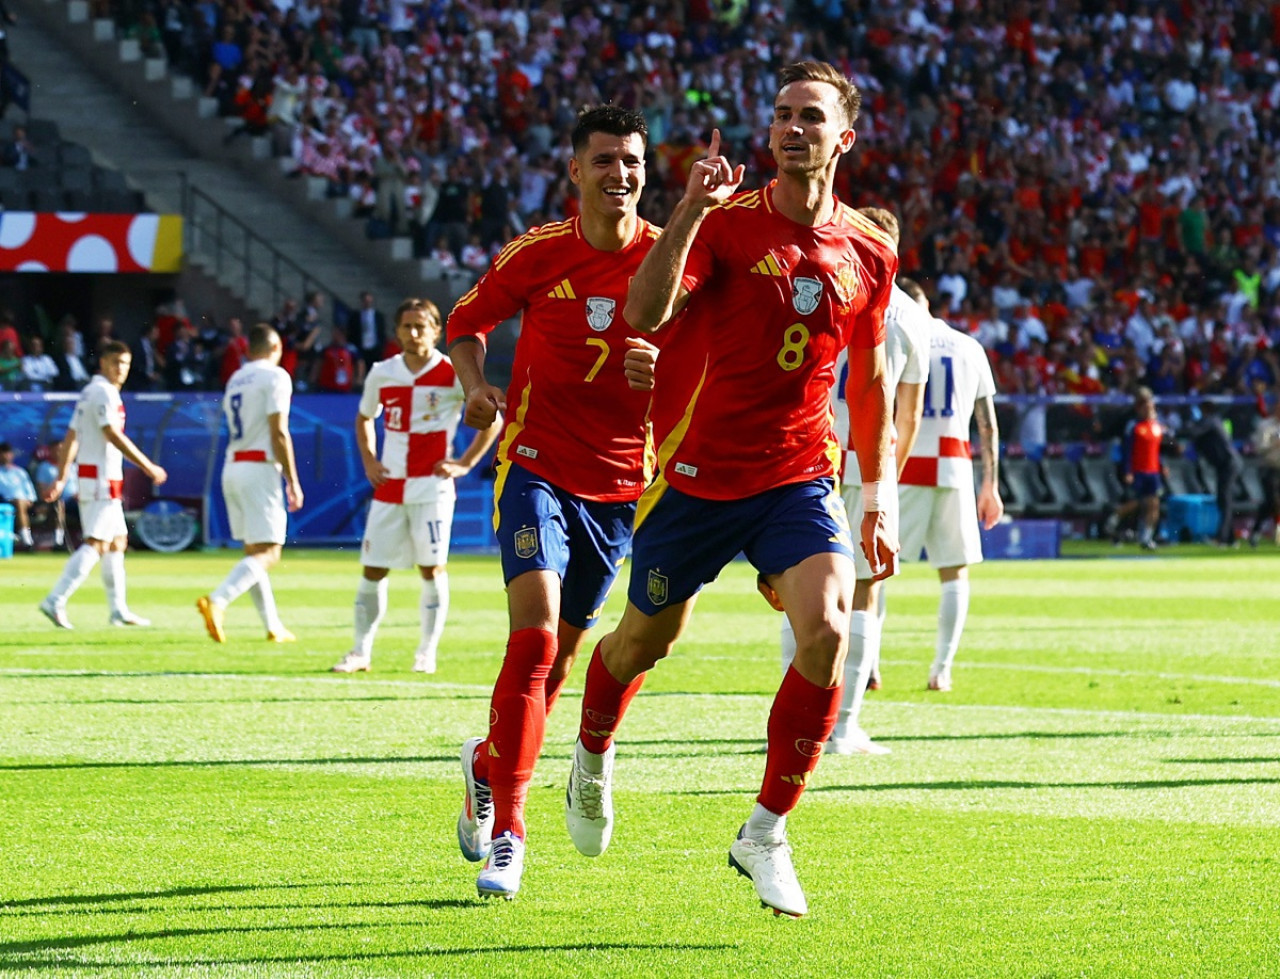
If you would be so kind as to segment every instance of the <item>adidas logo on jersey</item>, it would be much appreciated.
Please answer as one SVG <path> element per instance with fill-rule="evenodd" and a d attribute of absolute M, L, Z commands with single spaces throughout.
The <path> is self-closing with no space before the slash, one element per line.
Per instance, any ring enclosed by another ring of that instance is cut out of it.
<path fill-rule="evenodd" d="M 577 297 L 567 277 L 559 283 L 555 288 L 547 293 L 547 298 L 568 299 L 576 299 Z"/>
<path fill-rule="evenodd" d="M 752 274 L 758 274 L 777 277 L 781 277 L 786 274 L 774 256 L 770 253 L 757 263 L 750 270 Z"/>

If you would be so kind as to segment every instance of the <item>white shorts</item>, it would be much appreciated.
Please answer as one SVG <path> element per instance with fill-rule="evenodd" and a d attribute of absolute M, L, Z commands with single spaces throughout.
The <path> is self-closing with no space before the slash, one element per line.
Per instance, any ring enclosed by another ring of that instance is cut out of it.
<path fill-rule="evenodd" d="M 907 485 L 899 488 L 901 559 L 908 561 L 919 560 L 922 548 L 926 552 L 929 563 L 934 569 L 980 564 L 983 558 L 974 490 L 971 484 L 961 488 L 935 487 Z"/>
<path fill-rule="evenodd" d="M 127 536 L 128 531 L 125 520 L 122 501 L 118 499 L 86 500 L 82 499 L 78 502 L 83 539 L 90 540 L 111 541 L 119 537 Z"/>
<path fill-rule="evenodd" d="M 222 476 L 222 489 L 227 510 L 232 538 L 246 544 L 284 544 L 286 538 L 287 512 L 281 476 L 275 465 L 261 462 L 230 462 L 225 465 Z"/>
<path fill-rule="evenodd" d="M 393 504 L 375 500 L 371 503 L 362 545 L 361 562 L 364 567 L 403 569 L 414 566 L 429 567 L 443 565 L 447 558 L 455 500 L 451 497 L 427 503 Z"/>
<path fill-rule="evenodd" d="M 841 487 L 842 496 L 853 540 L 854 560 L 857 580 L 870 581 L 874 575 L 861 547 L 861 526 L 863 514 L 861 485 L 852 485 L 846 484 Z M 886 528 L 896 537 L 899 531 L 899 516 L 897 507 L 886 511 Z M 887 480 L 882 480 L 882 484 L 892 483 L 896 492 L 896 476 L 890 475 Z"/>

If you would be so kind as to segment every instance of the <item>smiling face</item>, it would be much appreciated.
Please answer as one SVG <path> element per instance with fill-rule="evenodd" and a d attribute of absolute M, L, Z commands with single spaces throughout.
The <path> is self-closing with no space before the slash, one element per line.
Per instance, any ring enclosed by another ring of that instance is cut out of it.
<path fill-rule="evenodd" d="M 594 131 L 584 147 L 569 161 L 569 174 L 573 183 L 579 187 L 583 209 L 607 217 L 618 219 L 634 214 L 645 183 L 644 140 L 637 132 L 619 136 Z"/>
<path fill-rule="evenodd" d="M 769 137 L 770 149 L 781 173 L 805 174 L 822 172 L 853 146 L 856 136 L 839 101 L 837 90 L 828 82 L 804 80 L 785 85 L 777 94 Z"/>

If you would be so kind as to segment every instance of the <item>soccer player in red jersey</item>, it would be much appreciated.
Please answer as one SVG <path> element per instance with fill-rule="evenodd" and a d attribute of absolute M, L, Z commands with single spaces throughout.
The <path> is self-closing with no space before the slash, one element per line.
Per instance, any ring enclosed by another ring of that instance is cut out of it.
<path fill-rule="evenodd" d="M 730 864 L 752 880 L 764 905 L 796 917 L 808 910 L 785 839 L 786 814 L 796 805 L 836 720 L 855 574 L 852 537 L 835 479 L 843 448 L 834 432 L 829 398 L 838 354 L 849 349 L 847 396 L 865 503 L 859 541 L 877 579 L 892 574 L 897 550 L 885 509 L 895 502 L 880 481 L 890 472 L 890 398 L 884 350 L 884 315 L 898 263 L 893 245 L 879 228 L 835 198 L 831 187 L 840 157 L 853 146 L 860 93 L 831 65 L 806 61 L 783 69 L 768 138 L 778 177 L 761 190 L 735 194 L 744 172 L 718 155 L 719 132 L 713 134 L 708 159 L 695 163 L 682 200 L 631 284 L 625 310 L 627 321 L 641 330 L 670 329 L 657 369 L 653 418 L 661 471 L 638 505 L 628 604 L 618 627 L 597 645 L 587 673 L 581 724 L 567 796 L 566 817 L 575 846 L 587 856 L 601 853 L 611 838 L 613 736 L 646 671 L 672 649 L 691 613 L 697 591 L 741 551 L 772 581 L 793 625 L 798 648 L 770 712 L 765 778 L 756 806 L 730 850 Z"/>
<path fill-rule="evenodd" d="M 622 319 L 628 284 L 659 233 L 635 211 L 644 186 L 647 127 L 641 114 L 606 105 L 582 111 L 575 126 L 569 172 L 581 195 L 580 216 L 534 229 L 507 245 L 473 289 L 458 302 L 447 323 L 450 353 L 466 394 L 465 422 L 486 426 L 502 410 L 507 420 L 498 451 L 494 515 L 508 597 L 510 637 L 491 701 L 489 736 L 465 741 L 461 757 L 467 796 L 458 823 L 458 842 L 467 860 L 487 860 L 476 884 L 481 895 L 511 898 L 519 890 L 525 854 L 523 812 L 530 777 L 543 742 L 546 719 L 588 629 L 595 623 L 630 543 L 636 501 L 653 474 L 647 416 L 656 350 Z M 485 336 L 498 322 L 523 313 L 508 395 L 484 378 Z"/>

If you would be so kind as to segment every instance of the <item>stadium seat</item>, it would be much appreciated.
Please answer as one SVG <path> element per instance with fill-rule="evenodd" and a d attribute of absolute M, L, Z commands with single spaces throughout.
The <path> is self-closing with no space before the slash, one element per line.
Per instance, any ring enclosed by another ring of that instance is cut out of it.
<path fill-rule="evenodd" d="M 33 210 L 40 213 L 51 213 L 65 210 L 65 203 L 62 191 L 59 189 L 46 187 L 31 193 L 31 205 Z"/>
<path fill-rule="evenodd" d="M 28 135 L 33 143 L 38 147 L 51 147 L 60 141 L 60 133 L 57 123 L 51 120 L 37 119 L 32 119 L 25 124 Z"/>
<path fill-rule="evenodd" d="M 97 189 L 107 191 L 125 191 L 129 189 L 123 174 L 118 171 L 96 168 L 92 171 L 94 185 Z"/>
<path fill-rule="evenodd" d="M 1007 510 L 1013 514 L 1026 515 L 1052 515 L 1061 512 L 1061 506 L 1050 499 L 1049 494 L 1040 481 L 1037 464 L 1025 458 L 1007 458 L 1000 467 L 1001 492 Z"/>
<path fill-rule="evenodd" d="M 1115 463 L 1109 459 L 1100 457 L 1082 459 L 1079 465 L 1080 475 L 1092 503 L 1104 512 L 1110 511 L 1119 503 L 1124 494 L 1124 488 L 1118 477 Z"/>
<path fill-rule="evenodd" d="M 92 165 L 90 150 L 78 144 L 65 142 L 59 145 L 58 155 L 64 169 L 78 168 L 83 169 L 89 169 Z"/>
<path fill-rule="evenodd" d="M 1075 464 L 1066 458 L 1044 459 L 1041 464 L 1041 475 L 1043 483 L 1052 499 L 1061 506 L 1060 513 L 1094 519 L 1105 515 L 1107 508 L 1100 505 L 1092 499 Z"/>
<path fill-rule="evenodd" d="M 91 171 L 86 168 L 76 168 L 74 169 L 64 169 L 60 180 L 60 184 L 64 191 L 82 191 L 87 192 L 92 189 L 92 182 Z"/>

